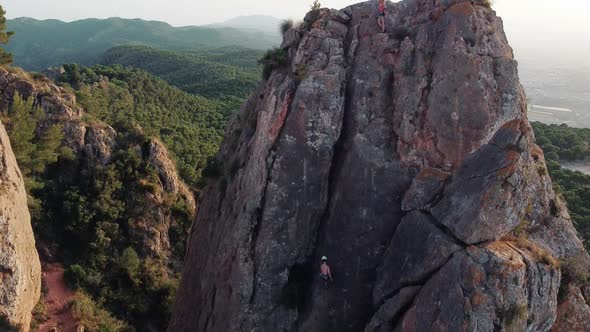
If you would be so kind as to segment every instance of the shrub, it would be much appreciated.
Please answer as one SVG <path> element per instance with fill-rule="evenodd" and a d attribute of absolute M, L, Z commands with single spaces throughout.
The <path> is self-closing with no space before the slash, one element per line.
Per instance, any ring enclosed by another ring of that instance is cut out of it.
<path fill-rule="evenodd" d="M 283 36 L 286 32 L 294 27 L 294 21 L 291 19 L 285 19 L 287 20 L 283 20 L 280 24 L 280 31 Z"/>
<path fill-rule="evenodd" d="M 318 0 L 314 0 L 314 1 L 311 6 L 310 9 L 310 11 L 318 11 L 320 10 L 322 6 L 320 2 Z"/>
<path fill-rule="evenodd" d="M 129 277 L 133 280 L 135 280 L 138 272 L 139 272 L 140 261 L 138 255 L 134 249 L 129 247 L 124 250 L 122 254 L 118 260 L 119 267 L 121 270 L 126 272 Z"/>
<path fill-rule="evenodd" d="M 33 317 L 31 324 L 31 328 L 32 330 L 36 330 L 41 323 L 46 322 L 49 318 L 47 310 L 47 306 L 45 304 L 45 300 L 43 295 L 35 307 L 32 313 Z"/>
<path fill-rule="evenodd" d="M 518 226 L 513 230 L 513 233 L 515 237 L 519 238 L 522 236 L 524 236 L 524 234 L 529 225 L 529 224 L 528 220 L 524 219 L 522 219 Z"/>
<path fill-rule="evenodd" d="M 87 277 L 87 273 L 81 265 L 76 264 L 69 266 L 65 272 L 64 276 L 66 280 L 72 288 L 77 289 L 81 288 Z"/>
<path fill-rule="evenodd" d="M 264 56 L 258 62 L 258 64 L 263 66 L 262 74 L 264 79 L 268 79 L 274 70 L 286 67 L 288 66 L 288 55 L 286 51 L 280 48 L 275 47 L 275 48 L 268 50 Z"/>
<path fill-rule="evenodd" d="M 543 248 L 521 236 L 516 241 L 517 246 L 522 249 L 525 249 L 530 252 L 537 261 L 555 268 L 559 268 L 560 264 L 552 255 L 552 254 Z"/>
<path fill-rule="evenodd" d="M 315 0 L 312 4 L 310 8 L 310 10 L 305 17 L 304 22 L 301 26 L 306 30 L 310 30 L 314 22 L 318 19 L 320 15 L 321 3 L 320 4 L 318 0 Z"/>
<path fill-rule="evenodd" d="M 160 187 L 157 183 L 150 182 L 148 179 L 140 179 L 138 182 L 139 188 L 147 193 L 155 194 L 159 191 Z"/>
<path fill-rule="evenodd" d="M 87 330 L 92 331 L 113 331 L 113 332 L 126 330 L 127 326 L 123 322 L 114 318 L 105 310 L 96 304 L 88 294 L 81 292 L 77 292 L 71 304 L 72 314 Z"/>

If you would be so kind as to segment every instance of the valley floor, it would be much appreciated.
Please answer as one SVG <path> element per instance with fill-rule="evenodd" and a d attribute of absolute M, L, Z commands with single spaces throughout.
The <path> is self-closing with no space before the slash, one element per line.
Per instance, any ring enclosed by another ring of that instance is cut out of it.
<path fill-rule="evenodd" d="M 44 299 L 47 309 L 47 313 L 49 320 L 41 324 L 37 331 L 44 332 L 49 332 L 57 328 L 57 331 L 64 332 L 76 332 L 78 324 L 73 316 L 70 308 L 70 304 L 74 297 L 74 293 L 68 288 L 64 278 L 64 269 L 62 265 L 57 263 L 53 264 L 43 264 L 43 283 L 48 291 Z"/>
<path fill-rule="evenodd" d="M 579 171 L 585 174 L 590 175 L 590 162 L 578 161 L 580 162 L 561 162 L 561 167 L 573 171 Z"/>

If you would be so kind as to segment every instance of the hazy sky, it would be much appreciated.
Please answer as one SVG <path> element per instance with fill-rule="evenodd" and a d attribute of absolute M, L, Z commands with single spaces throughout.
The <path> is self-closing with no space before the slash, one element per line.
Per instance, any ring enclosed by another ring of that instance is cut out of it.
<path fill-rule="evenodd" d="M 67 21 L 91 17 L 104 18 L 116 16 L 127 18 L 139 18 L 164 21 L 176 26 L 205 24 L 222 21 L 229 18 L 242 15 L 263 14 L 284 18 L 290 17 L 297 19 L 302 18 L 309 7 L 311 0 L 227 0 L 223 1 L 185 0 L 0 0 L 10 18 L 25 16 L 41 19 L 55 18 Z M 577 61 L 584 58 L 580 55 L 590 56 L 590 11 L 590 0 L 496 0 L 494 7 L 505 22 L 506 31 L 518 55 L 529 57 L 533 54 L 552 57 L 556 56 L 562 59 L 576 57 Z M 326 7 L 341 8 L 359 1 L 351 0 L 321 0 L 322 5 Z"/>

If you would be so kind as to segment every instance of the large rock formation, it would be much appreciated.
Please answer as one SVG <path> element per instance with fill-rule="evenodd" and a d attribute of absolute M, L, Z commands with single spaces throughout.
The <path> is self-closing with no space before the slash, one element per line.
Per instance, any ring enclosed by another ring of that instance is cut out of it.
<path fill-rule="evenodd" d="M 226 171 L 223 177 L 212 180 L 200 205 L 169 331 L 548 331 L 556 320 L 561 274 L 559 261 L 574 261 L 587 271 L 590 261 L 564 207 L 553 192 L 541 150 L 536 145 L 526 114 L 526 98 L 518 79 L 517 66 L 500 20 L 483 0 L 408 0 L 387 6 L 387 33 L 379 33 L 376 21 L 376 1 L 360 3 L 339 11 L 325 9 L 308 15 L 300 31 L 290 31 L 283 46 L 289 56 L 289 67 L 277 70 L 256 91 L 227 129 L 227 137 L 216 159 Z M 586 317 L 587 309 L 575 280 L 569 280 L 559 310 L 583 310 L 572 317 Z M 319 279 L 319 257 L 327 255 L 336 279 L 327 290 Z"/>
<path fill-rule="evenodd" d="M 40 125 L 59 124 L 64 127 L 65 143 L 77 153 L 82 153 L 97 163 L 105 164 L 109 162 L 115 143 L 116 131 L 111 127 L 96 121 L 84 121 L 84 113 L 82 108 L 77 104 L 75 95 L 63 88 L 57 86 L 47 78 L 34 79 L 26 73 L 15 68 L 11 73 L 0 67 L 0 112 L 6 112 L 14 97 L 17 93 L 23 98 L 33 98 L 36 106 L 41 107 L 46 115 L 46 120 Z"/>
<path fill-rule="evenodd" d="M 32 311 L 40 298 L 41 284 L 41 269 L 32 229 L 24 182 L 11 147 L 8 136 L 2 124 L 0 122 L 0 330 L 15 328 L 21 331 L 29 331 L 32 315 Z"/>

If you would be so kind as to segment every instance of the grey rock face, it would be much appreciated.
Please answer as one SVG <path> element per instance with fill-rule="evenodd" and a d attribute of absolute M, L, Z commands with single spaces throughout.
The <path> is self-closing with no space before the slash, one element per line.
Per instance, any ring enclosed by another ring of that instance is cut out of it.
<path fill-rule="evenodd" d="M 325 9 L 307 16 L 299 43 L 286 38 L 283 46 L 289 50 L 289 65 L 273 72 L 269 79 L 261 84 L 227 128 L 226 139 L 216 159 L 234 172 L 212 181 L 204 192 L 190 240 L 187 259 L 169 331 L 380 331 L 396 329 L 411 331 L 513 330 L 546 331 L 555 323 L 560 272 L 556 259 L 576 259 L 585 267 L 590 261 L 566 213 L 552 191 L 542 152 L 536 145 L 526 114 L 526 98 L 518 80 L 517 65 L 503 31 L 501 20 L 480 1 L 447 0 L 443 1 L 410 0 L 388 5 L 386 33 L 380 33 L 376 21 L 376 2 L 362 2 L 339 11 Z M 326 254 L 335 278 L 328 288 L 319 277 L 319 258 Z"/>
<path fill-rule="evenodd" d="M 2 124 L 0 122 L 0 316 L 13 326 L 18 327 L 20 331 L 29 331 L 32 316 L 32 312 L 40 297 L 41 287 L 41 268 L 31 225 L 24 182 L 11 148 L 8 136 Z"/>
<path fill-rule="evenodd" d="M 421 284 L 437 270 L 447 263 L 451 256 L 462 247 L 451 237 L 438 228 L 432 218 L 423 213 L 414 211 L 403 218 L 402 222 L 398 227 L 389 247 L 383 257 L 383 264 L 377 271 L 378 278 L 374 288 L 374 303 L 378 305 L 405 286 Z"/>
<path fill-rule="evenodd" d="M 410 286 L 400 290 L 396 295 L 383 304 L 371 319 L 363 331 L 368 332 L 379 332 L 392 331 L 395 327 L 394 323 L 396 319 L 399 319 L 399 315 L 405 311 L 407 306 L 411 304 L 415 296 L 420 290 L 421 286 Z"/>
<path fill-rule="evenodd" d="M 495 331 L 499 325 L 503 330 L 522 331 L 546 331 L 552 326 L 556 316 L 556 298 L 560 280 L 560 274 L 557 266 L 546 265 L 538 261 L 531 252 L 519 248 L 510 243 L 493 243 L 482 248 L 470 247 L 459 253 L 434 276 L 427 282 L 400 323 L 403 330 L 416 331 L 438 330 L 443 331 Z"/>

